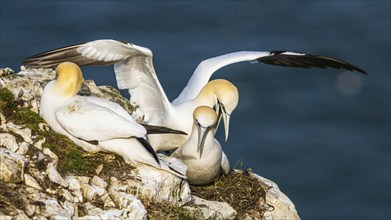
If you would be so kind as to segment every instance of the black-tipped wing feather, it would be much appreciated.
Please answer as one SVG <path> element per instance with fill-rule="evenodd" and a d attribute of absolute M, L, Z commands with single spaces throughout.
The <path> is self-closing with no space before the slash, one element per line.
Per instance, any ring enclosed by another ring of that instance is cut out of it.
<path fill-rule="evenodd" d="M 111 65 L 119 61 L 102 61 L 88 58 L 76 50 L 83 46 L 87 43 L 81 43 L 83 44 L 78 44 L 60 48 L 41 53 L 35 55 L 24 59 L 22 63 L 25 67 L 34 68 L 54 68 L 62 62 L 72 62 L 80 66 L 86 66 L 90 65 L 101 66 Z M 124 44 L 124 42 L 120 42 Z"/>
<path fill-rule="evenodd" d="M 281 51 L 271 51 L 269 56 L 264 56 L 257 59 L 258 62 L 266 63 L 266 64 L 282 66 L 293 67 L 310 68 L 314 67 L 323 68 L 330 68 L 328 67 L 339 69 L 344 69 L 352 71 L 357 71 L 362 73 L 367 74 L 365 71 L 350 64 L 341 60 L 336 59 L 329 57 L 324 56 L 307 54 L 295 52 Z"/>
<path fill-rule="evenodd" d="M 123 59 L 123 56 L 117 59 L 103 59 L 104 55 L 102 52 L 106 54 L 106 58 L 108 58 L 109 51 L 113 51 L 113 55 L 136 55 L 144 52 L 139 50 L 136 48 L 132 48 L 133 45 L 128 43 L 111 40 L 107 41 L 103 40 L 99 40 L 81 44 L 79 44 L 61 48 L 38 54 L 24 59 L 22 65 L 33 68 L 53 68 L 62 62 L 66 61 L 73 62 L 80 66 L 94 65 L 101 66 L 113 64 Z M 341 60 L 319 55 L 314 55 L 297 52 L 281 51 L 270 51 L 267 54 L 256 59 L 258 61 L 266 64 L 290 67 L 313 68 L 311 67 L 344 69 L 352 71 L 357 71 L 366 74 L 366 72 L 361 69 Z M 90 46 L 94 49 L 88 48 L 86 47 Z M 91 53 L 95 50 L 96 53 Z"/>
<path fill-rule="evenodd" d="M 137 138 L 137 139 L 145 148 L 148 152 L 152 155 L 159 165 L 160 165 L 160 161 L 154 149 L 146 139 L 142 138 Z"/>
<path fill-rule="evenodd" d="M 167 127 L 157 126 L 152 125 L 142 124 L 145 128 L 147 130 L 147 134 L 175 134 L 188 135 L 185 132 L 168 128 Z"/>

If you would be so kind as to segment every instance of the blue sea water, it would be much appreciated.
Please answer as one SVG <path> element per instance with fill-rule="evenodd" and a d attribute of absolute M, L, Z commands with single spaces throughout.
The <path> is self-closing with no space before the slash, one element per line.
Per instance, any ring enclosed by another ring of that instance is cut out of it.
<path fill-rule="evenodd" d="M 226 143 L 220 130 L 218 137 L 233 167 L 240 168 L 250 167 L 259 174 L 275 181 L 295 204 L 302 219 L 390 219 L 390 25 L 390 1 L 152 1 L 2 1 L 0 5 L 0 67 L 10 67 L 17 71 L 23 58 L 43 51 L 96 39 L 111 38 L 130 42 L 150 48 L 154 54 L 154 64 L 159 78 L 169 97 L 172 101 L 186 84 L 197 64 L 204 59 L 230 52 L 242 50 L 291 50 L 326 55 L 342 59 L 367 71 L 369 76 L 333 69 L 298 69 L 246 63 L 241 63 L 225 67 L 214 74 L 213 78 L 227 78 L 239 88 L 240 102 L 232 117 L 230 137 Z M 91 78 L 98 84 L 116 85 L 112 67 L 84 67 L 85 78 Z"/>

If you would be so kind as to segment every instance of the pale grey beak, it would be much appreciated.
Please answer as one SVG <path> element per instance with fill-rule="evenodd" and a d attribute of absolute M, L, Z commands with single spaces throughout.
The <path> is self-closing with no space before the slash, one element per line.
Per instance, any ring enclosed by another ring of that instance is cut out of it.
<path fill-rule="evenodd" d="M 219 109 L 222 108 L 218 105 L 216 109 L 217 118 L 217 122 L 214 130 L 214 134 L 216 134 L 221 120 L 222 118 L 222 110 Z"/>
<path fill-rule="evenodd" d="M 223 109 L 222 113 L 223 123 L 224 121 L 225 133 L 225 141 L 227 141 L 229 133 L 229 126 L 230 118 L 230 114 L 229 114 L 224 110 L 226 109 Z"/>
<path fill-rule="evenodd" d="M 204 145 L 205 141 L 209 128 L 204 127 L 197 123 L 198 134 L 198 138 L 197 151 L 199 154 L 199 158 L 201 158 L 202 157 Z"/>
<path fill-rule="evenodd" d="M 230 114 L 226 112 L 226 110 L 223 104 L 218 100 L 217 101 L 216 109 L 217 119 L 218 117 L 216 128 L 215 126 L 214 134 L 216 134 L 218 128 L 220 123 L 221 119 L 223 119 L 225 132 L 225 141 L 227 141 L 229 133 L 229 128 Z"/>

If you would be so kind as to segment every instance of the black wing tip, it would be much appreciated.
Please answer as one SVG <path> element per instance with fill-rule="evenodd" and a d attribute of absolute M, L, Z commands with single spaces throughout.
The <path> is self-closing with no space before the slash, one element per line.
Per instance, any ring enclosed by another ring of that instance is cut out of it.
<path fill-rule="evenodd" d="M 155 150 L 146 139 L 142 138 L 137 138 L 137 139 L 144 147 L 154 158 L 159 165 L 160 165 L 160 161 L 155 151 Z"/>
<path fill-rule="evenodd" d="M 345 69 L 346 70 L 359 72 L 365 75 L 369 74 L 365 71 L 344 61 L 330 57 L 318 55 L 308 54 L 302 52 L 283 50 L 274 50 L 269 52 L 270 56 L 262 57 L 256 59 L 256 61 L 272 65 L 282 66 L 289 67 L 295 67 L 306 68 L 308 69 L 313 67 L 324 68 L 324 69 L 329 68 Z M 300 61 L 309 58 L 317 62 L 312 63 L 308 60 L 302 62 Z M 294 58 L 294 56 L 298 60 L 289 60 L 289 58 Z M 284 54 L 287 53 L 296 53 L 299 55 L 291 54 Z M 281 57 L 280 61 L 276 56 L 277 57 Z M 323 62 L 320 66 L 320 64 L 323 59 Z M 305 59 L 299 59 L 303 57 Z"/>
<path fill-rule="evenodd" d="M 184 132 L 179 130 L 172 129 L 165 127 L 152 125 L 142 124 L 147 131 L 147 134 L 175 134 L 186 135 L 188 134 Z"/>
<path fill-rule="evenodd" d="M 363 75 L 367 75 L 369 74 L 365 71 L 357 67 L 353 66 L 351 66 L 355 68 L 351 71 L 355 71 L 365 74 Z"/>

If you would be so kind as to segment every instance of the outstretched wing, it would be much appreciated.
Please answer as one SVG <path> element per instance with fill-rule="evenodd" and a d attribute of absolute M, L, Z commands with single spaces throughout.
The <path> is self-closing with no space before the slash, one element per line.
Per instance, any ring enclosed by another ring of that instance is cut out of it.
<path fill-rule="evenodd" d="M 147 48 L 128 43 L 112 40 L 97 40 L 82 44 L 74 45 L 46 52 L 27 58 L 22 62 L 26 67 L 39 68 L 52 68 L 56 66 L 60 63 L 66 61 L 74 62 L 80 66 L 91 65 L 98 65 L 98 66 L 115 64 L 114 66 L 117 82 L 118 89 L 128 89 L 131 96 L 131 101 L 140 107 L 141 111 L 145 114 L 145 119 L 148 124 L 155 124 L 160 125 L 165 111 L 171 106 L 162 88 L 154 70 L 152 60 L 152 52 Z"/>
<path fill-rule="evenodd" d="M 195 98 L 207 83 L 214 72 L 223 67 L 231 64 L 246 61 L 260 62 L 273 65 L 292 67 L 313 68 L 311 67 L 344 69 L 352 71 L 357 71 L 366 74 L 366 72 L 344 61 L 325 56 L 308 54 L 296 52 L 282 51 L 266 51 L 262 52 L 254 51 L 242 51 L 227 54 L 215 57 L 202 61 L 197 67 L 187 85 L 180 94 L 173 102 L 173 104 L 179 104 Z"/>

